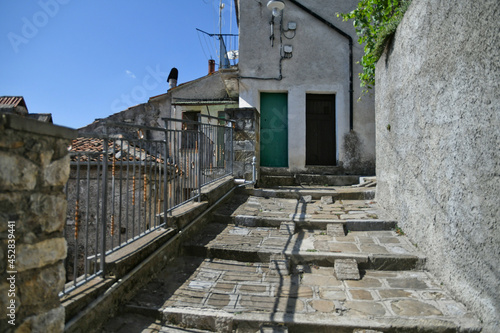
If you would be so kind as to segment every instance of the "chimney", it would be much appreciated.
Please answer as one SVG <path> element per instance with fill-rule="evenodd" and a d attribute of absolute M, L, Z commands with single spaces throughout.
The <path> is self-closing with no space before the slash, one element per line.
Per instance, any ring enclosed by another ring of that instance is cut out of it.
<path fill-rule="evenodd" d="M 208 73 L 209 75 L 214 73 L 215 71 L 215 60 L 211 59 L 209 61 L 209 71 Z"/>
<path fill-rule="evenodd" d="M 178 72 L 178 71 L 175 67 L 173 68 L 172 68 L 170 73 L 167 79 L 167 81 L 169 84 L 169 89 L 174 88 L 177 86 Z"/>

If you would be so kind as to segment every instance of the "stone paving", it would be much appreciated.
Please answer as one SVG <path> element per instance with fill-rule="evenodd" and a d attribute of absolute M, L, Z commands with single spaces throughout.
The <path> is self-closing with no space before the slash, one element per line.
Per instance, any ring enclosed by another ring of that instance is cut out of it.
<path fill-rule="evenodd" d="M 465 307 L 455 301 L 433 281 L 426 271 L 402 271 L 392 272 L 370 271 L 364 272 L 362 280 L 356 281 L 339 280 L 334 276 L 333 268 L 308 265 L 288 276 L 270 275 L 269 264 L 261 263 L 246 263 L 235 261 L 212 259 L 206 259 L 189 279 L 164 303 L 163 307 L 195 307 L 222 310 L 232 313 L 257 311 L 258 312 L 328 313 L 345 316 L 408 317 L 443 318 L 469 315 Z"/>
<path fill-rule="evenodd" d="M 232 216 L 252 216 L 266 218 L 285 220 L 301 220 L 306 219 L 321 220 L 321 219 L 332 220 L 378 219 L 376 207 L 376 202 L 372 200 L 340 200 L 333 202 L 332 196 L 323 196 L 321 200 L 313 200 L 311 196 L 306 196 L 301 199 L 271 198 L 250 196 L 245 203 L 232 212 Z M 230 207 L 226 207 L 226 211 L 231 209 Z"/>
<path fill-rule="evenodd" d="M 213 248 L 246 250 L 255 252 L 280 250 L 291 253 L 308 252 L 350 253 L 355 254 L 393 254 L 421 255 L 406 237 L 402 237 L 393 231 L 356 231 L 348 232 L 346 236 L 333 237 L 321 230 L 301 230 L 291 236 L 281 233 L 279 229 L 270 227 L 243 227 L 232 225 L 212 224 L 205 232 L 204 237 L 199 240 L 198 244 L 205 244 L 208 248 Z"/>
<path fill-rule="evenodd" d="M 480 332 L 480 325 L 471 313 L 440 286 L 424 268 L 425 258 L 398 229 L 388 230 L 386 222 L 378 218 L 376 202 L 372 200 L 333 200 L 327 197 L 314 200 L 310 197 L 296 198 L 251 197 L 236 197 L 217 211 L 213 220 L 197 239 L 184 246 L 191 256 L 181 257 L 172 262 L 126 306 L 126 310 L 136 316 L 140 314 L 149 316 L 151 322 L 141 330 L 124 330 L 123 322 L 131 319 L 128 315 L 123 315 L 124 321 L 116 318 L 104 328 L 102 332 L 176 332 L 173 327 L 169 330 L 166 323 L 180 325 L 184 328 L 224 332 L 340 332 Z M 357 280 L 338 279 L 342 276 L 336 269 L 336 262 L 357 263 L 359 270 Z M 257 225 L 250 223 L 239 224 L 238 221 L 249 221 L 248 217 L 256 217 L 260 221 Z M 279 325 L 279 328 L 262 328 L 268 324 Z M 363 224 L 348 224 L 353 221 L 363 221 Z M 316 219 L 321 224 L 309 224 Z"/>

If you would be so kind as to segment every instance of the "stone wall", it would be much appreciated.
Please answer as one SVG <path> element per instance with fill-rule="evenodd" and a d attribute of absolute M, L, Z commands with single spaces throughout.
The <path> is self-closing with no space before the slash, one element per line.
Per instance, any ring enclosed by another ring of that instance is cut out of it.
<path fill-rule="evenodd" d="M 498 194 L 500 187 L 500 43 L 499 25 L 500 4 L 497 0 L 465 1 L 414 0 L 391 43 L 377 65 L 376 71 L 377 193 L 378 202 L 390 217 L 398 220 L 402 228 L 414 242 L 428 256 L 428 268 L 464 303 L 474 310 L 484 322 L 486 332 L 500 332 L 500 226 L 500 208 Z"/>
<path fill-rule="evenodd" d="M 66 256 L 66 242 L 62 233 L 66 214 L 66 201 L 63 189 L 69 175 L 69 158 L 67 149 L 71 139 L 76 133 L 72 130 L 13 115 L 0 114 L 0 282 L 0 332 L 62 332 L 64 327 L 64 309 L 61 305 L 58 294 L 63 288 L 65 277 L 63 260 Z"/>
<path fill-rule="evenodd" d="M 235 125 L 233 135 L 233 149 L 234 153 L 233 166 L 233 174 L 235 178 L 242 178 L 248 180 L 252 180 L 252 162 L 254 156 L 259 157 L 259 150 L 258 139 L 260 126 L 259 123 L 259 116 L 257 110 L 254 108 L 241 108 L 239 109 L 230 109 L 225 111 L 228 119 L 235 121 Z M 257 166 L 259 165 L 259 161 L 257 159 Z"/>

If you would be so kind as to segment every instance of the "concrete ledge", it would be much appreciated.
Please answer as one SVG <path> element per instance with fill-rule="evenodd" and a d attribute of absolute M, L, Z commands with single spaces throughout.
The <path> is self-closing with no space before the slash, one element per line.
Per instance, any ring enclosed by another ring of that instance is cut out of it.
<path fill-rule="evenodd" d="M 83 309 L 94 300 L 101 294 L 106 290 L 112 286 L 116 281 L 115 277 L 103 279 L 102 277 L 97 277 L 83 285 L 77 288 L 71 292 L 65 295 L 61 299 L 61 303 L 65 310 L 65 321 L 68 321 L 79 313 Z"/>
<path fill-rule="evenodd" d="M 106 270 L 108 274 L 120 278 L 146 258 L 163 244 L 176 234 L 176 230 L 169 228 L 168 230 L 160 229 L 153 231 L 107 256 L 106 257 Z"/>
<path fill-rule="evenodd" d="M 171 216 L 170 213 L 167 217 L 167 225 L 177 230 L 179 230 L 183 228 L 193 220 L 197 216 L 207 209 L 209 203 L 201 201 L 203 202 L 192 202 L 181 206 L 173 210 Z M 162 212 L 160 215 L 162 222 L 164 219 L 164 215 Z"/>
<path fill-rule="evenodd" d="M 76 138 L 78 133 L 77 130 L 52 124 L 39 121 L 34 119 L 22 117 L 22 116 L 11 114 L 0 114 L 0 125 L 6 128 L 21 131 L 42 135 L 57 137 L 68 139 L 72 139 Z"/>
<path fill-rule="evenodd" d="M 206 201 L 210 207 L 214 203 L 231 190 L 234 186 L 234 176 L 226 176 L 214 182 L 203 187 L 201 191 L 201 201 Z"/>

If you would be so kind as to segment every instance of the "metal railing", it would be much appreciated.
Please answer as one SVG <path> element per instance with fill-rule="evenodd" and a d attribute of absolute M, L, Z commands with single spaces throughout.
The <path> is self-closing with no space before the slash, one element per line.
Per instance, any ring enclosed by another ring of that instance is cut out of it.
<path fill-rule="evenodd" d="M 202 187 L 232 173 L 233 149 L 232 141 L 233 123 L 228 120 L 199 118 L 198 122 L 175 119 L 165 119 L 165 128 L 159 128 L 119 123 L 107 123 L 103 134 L 85 133 L 75 140 L 70 148 L 71 167 L 70 176 L 66 189 L 68 205 L 65 235 L 68 245 L 68 254 L 65 261 L 67 281 L 63 294 L 106 272 L 105 256 L 159 228 L 168 226 L 168 219 L 174 209 L 193 200 L 201 200 Z"/>

